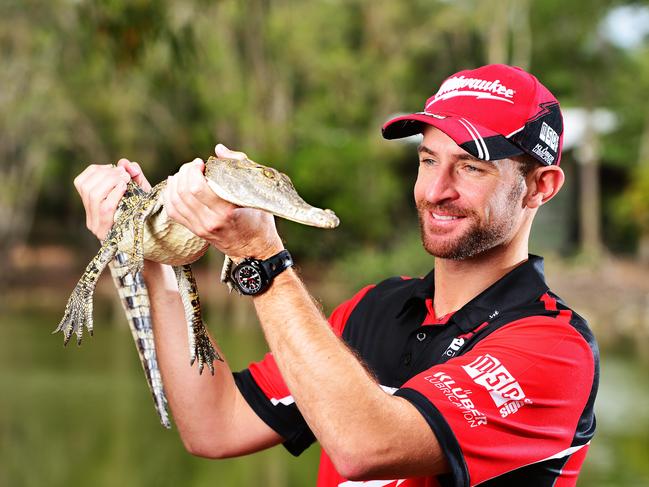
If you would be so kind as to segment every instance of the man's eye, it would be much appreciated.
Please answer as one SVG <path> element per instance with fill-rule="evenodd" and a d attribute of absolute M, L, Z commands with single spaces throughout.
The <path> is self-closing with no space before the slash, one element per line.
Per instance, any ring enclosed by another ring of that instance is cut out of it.
<path fill-rule="evenodd" d="M 476 166 L 472 165 L 465 165 L 465 169 L 469 172 L 480 173 L 484 171 L 480 168 Z"/>
<path fill-rule="evenodd" d="M 429 165 L 434 164 L 437 162 L 433 159 L 429 158 L 422 158 L 420 161 L 421 164 Z"/>

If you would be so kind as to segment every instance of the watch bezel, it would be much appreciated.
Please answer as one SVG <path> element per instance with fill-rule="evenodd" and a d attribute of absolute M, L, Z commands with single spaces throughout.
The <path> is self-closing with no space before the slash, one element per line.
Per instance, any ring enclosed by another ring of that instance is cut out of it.
<path fill-rule="evenodd" d="M 236 265 L 232 272 L 232 279 L 241 294 L 251 296 L 262 293 L 268 286 L 269 281 L 270 281 L 260 260 L 252 258 L 247 258 Z M 250 267 L 258 274 L 260 281 L 258 289 L 252 290 L 243 284 L 240 278 L 241 271 L 247 267 Z"/>

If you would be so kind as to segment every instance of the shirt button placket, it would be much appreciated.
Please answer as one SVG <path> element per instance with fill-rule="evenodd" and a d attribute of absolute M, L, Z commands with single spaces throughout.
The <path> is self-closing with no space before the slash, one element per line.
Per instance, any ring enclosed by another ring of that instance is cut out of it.
<path fill-rule="evenodd" d="M 408 352 L 404 354 L 403 359 L 403 364 L 406 365 L 410 365 L 410 364 L 412 360 L 412 353 L 410 352 Z"/>

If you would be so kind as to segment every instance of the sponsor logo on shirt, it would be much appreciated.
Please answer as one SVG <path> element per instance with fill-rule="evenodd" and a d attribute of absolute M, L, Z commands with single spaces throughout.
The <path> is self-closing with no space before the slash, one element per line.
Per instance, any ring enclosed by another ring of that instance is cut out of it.
<path fill-rule="evenodd" d="M 472 428 L 487 424 L 487 417 L 478 410 L 477 410 L 473 402 L 469 397 L 472 393 L 472 391 L 460 387 L 450 376 L 445 373 L 440 371 L 432 375 L 425 376 L 424 379 L 431 383 L 435 387 L 451 402 L 462 411 L 463 418 L 469 425 Z"/>
<path fill-rule="evenodd" d="M 515 413 L 523 406 L 532 402 L 525 394 L 519 383 L 497 358 L 489 354 L 485 354 L 478 357 L 471 363 L 462 367 L 475 383 L 487 389 L 499 412 L 503 418 Z"/>

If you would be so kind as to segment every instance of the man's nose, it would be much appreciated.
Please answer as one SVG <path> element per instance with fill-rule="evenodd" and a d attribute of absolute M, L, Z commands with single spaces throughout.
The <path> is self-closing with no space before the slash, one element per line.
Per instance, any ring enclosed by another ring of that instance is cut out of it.
<path fill-rule="evenodd" d="M 430 203 L 437 204 L 447 201 L 451 201 L 458 198 L 459 194 L 456 188 L 456 182 L 452 170 L 444 168 L 440 168 L 429 180 L 425 192 L 425 197 Z"/>

